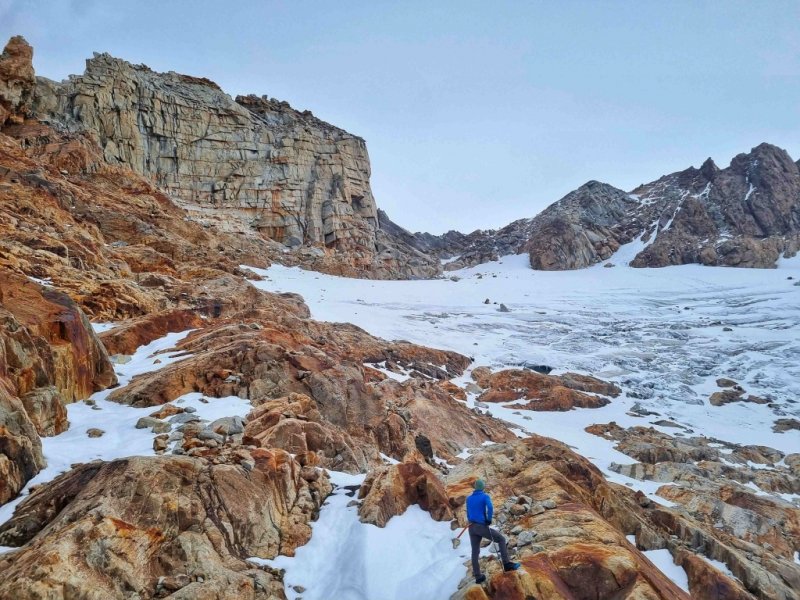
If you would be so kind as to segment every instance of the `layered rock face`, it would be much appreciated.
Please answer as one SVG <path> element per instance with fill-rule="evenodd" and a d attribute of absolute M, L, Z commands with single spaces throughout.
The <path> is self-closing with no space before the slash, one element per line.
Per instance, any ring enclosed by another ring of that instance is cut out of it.
<path fill-rule="evenodd" d="M 105 349 L 97 338 L 84 314 L 67 295 L 0 270 L 0 504 L 7 502 L 45 465 L 39 436 L 57 435 L 67 429 L 66 403 L 87 398 L 92 393 L 117 382 Z"/>
<path fill-rule="evenodd" d="M 332 273 L 383 277 L 419 277 L 435 275 L 439 270 L 436 262 L 379 233 L 376 203 L 369 184 L 370 164 L 364 140 L 272 98 L 251 96 L 231 98 L 209 80 L 172 73 L 156 73 L 143 65 L 133 65 L 105 54 L 97 54 L 87 61 L 85 73 L 58 84 L 38 77 L 32 106 L 38 118 L 72 132 L 84 133 L 99 145 L 106 164 L 125 166 L 148 178 L 202 224 L 244 236 L 258 234 L 279 244 L 272 252 L 280 257 L 285 248 L 297 250 L 294 260 Z"/>
<path fill-rule="evenodd" d="M 0 528 L 0 545 L 24 545 L 23 549 L 1 560 L 0 597 L 24 599 L 61 598 L 101 599 L 130 597 L 153 598 L 177 598 L 258 599 L 285 598 L 279 575 L 245 562 L 248 556 L 275 557 L 278 553 L 291 554 L 311 536 L 308 524 L 331 489 L 326 478 L 307 473 L 283 450 L 256 453 L 250 469 L 226 461 L 219 464 L 191 457 L 140 457 L 105 463 L 86 463 L 39 489 L 19 507 L 13 519 Z"/>

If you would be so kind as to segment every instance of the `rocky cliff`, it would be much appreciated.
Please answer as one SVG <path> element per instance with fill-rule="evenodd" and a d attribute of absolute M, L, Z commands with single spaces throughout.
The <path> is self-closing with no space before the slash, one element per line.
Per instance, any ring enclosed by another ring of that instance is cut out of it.
<path fill-rule="evenodd" d="M 629 265 L 636 267 L 656 267 L 693 263 L 708 265 L 771 268 L 781 256 L 791 257 L 800 249 L 800 168 L 783 149 L 762 143 L 748 153 L 737 155 L 726 169 L 719 169 L 710 158 L 698 169 L 693 167 L 640 186 L 629 193 L 604 183 L 590 181 L 550 206 L 533 218 L 516 221 L 499 230 L 477 231 L 467 235 L 453 232 L 441 235 L 398 233 L 406 244 L 449 260 L 444 269 L 454 269 L 494 260 L 506 254 L 529 253 L 532 268 L 542 270 L 580 269 L 607 260 L 623 245 L 637 242 Z"/>
<path fill-rule="evenodd" d="M 86 73 L 58 83 L 39 77 L 31 94 L 32 112 L 41 120 L 68 132 L 85 134 L 100 146 L 106 164 L 125 166 L 149 179 L 201 224 L 244 236 L 258 234 L 277 243 L 272 253 L 279 257 L 287 251 L 296 251 L 289 261 L 311 263 L 312 268 L 348 275 L 380 277 L 427 277 L 438 273 L 438 263 L 380 234 L 376 203 L 370 187 L 370 162 L 364 140 L 313 116 L 309 111 L 299 112 L 283 102 L 263 96 L 240 96 L 234 100 L 210 80 L 173 73 L 157 73 L 142 65 L 133 65 L 105 54 L 97 54 L 86 62 Z"/>

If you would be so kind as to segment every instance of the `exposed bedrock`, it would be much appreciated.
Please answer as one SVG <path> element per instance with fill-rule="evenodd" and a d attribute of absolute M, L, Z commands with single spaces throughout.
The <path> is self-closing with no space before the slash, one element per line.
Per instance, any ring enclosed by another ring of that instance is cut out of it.
<path fill-rule="evenodd" d="M 134 458 L 85 464 L 38 489 L 20 505 L 11 521 L 0 527 L 0 545 L 25 546 L 0 558 L 0 569 L 5 573 L 0 583 L 0 597 L 24 600 L 44 598 L 94 600 L 122 597 L 193 599 L 262 599 L 285 598 L 279 574 L 245 562 L 248 557 L 272 558 L 279 553 L 290 554 L 310 537 L 309 523 L 331 489 L 325 477 L 305 475 L 301 466 L 282 450 L 260 450 L 253 453 L 254 463 L 248 468 L 226 462 L 217 465 L 207 459 L 174 456 Z"/>
<path fill-rule="evenodd" d="M 117 382 L 105 349 L 95 335 L 86 317 L 67 295 L 19 276 L 0 270 L 0 504 L 7 502 L 45 465 L 39 436 L 57 435 L 68 428 L 65 404 L 86 398 L 92 393 Z"/>

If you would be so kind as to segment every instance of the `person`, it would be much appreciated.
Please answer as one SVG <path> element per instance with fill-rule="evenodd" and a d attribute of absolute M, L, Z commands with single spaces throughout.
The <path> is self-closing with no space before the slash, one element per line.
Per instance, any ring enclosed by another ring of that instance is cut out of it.
<path fill-rule="evenodd" d="M 474 484 L 474 491 L 466 499 L 467 518 L 469 523 L 469 532 L 472 554 L 472 570 L 477 584 L 483 583 L 487 578 L 480 571 L 479 557 L 481 540 L 485 538 L 498 544 L 504 571 L 511 571 L 516 570 L 520 567 L 520 563 L 509 561 L 506 541 L 503 535 L 495 529 L 490 528 L 493 516 L 493 507 L 490 496 L 485 492 L 485 482 L 481 479 L 477 479 Z"/>

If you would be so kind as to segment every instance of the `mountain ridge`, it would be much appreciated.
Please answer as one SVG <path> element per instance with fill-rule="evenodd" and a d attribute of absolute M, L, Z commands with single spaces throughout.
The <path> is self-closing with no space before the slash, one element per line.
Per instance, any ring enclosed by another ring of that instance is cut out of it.
<path fill-rule="evenodd" d="M 560 270 L 582 268 L 608 260 L 623 245 L 640 240 L 644 246 L 629 263 L 634 267 L 656 267 L 694 263 L 708 265 L 771 268 L 781 256 L 790 257 L 800 251 L 800 161 L 794 162 L 785 150 L 763 142 L 749 152 L 736 155 L 727 168 L 720 169 L 710 157 L 699 168 L 693 167 L 669 174 L 627 192 L 608 184 L 592 179 L 530 218 L 517 220 L 498 230 L 478 230 L 469 234 L 449 232 L 440 236 L 405 232 L 404 242 L 422 251 L 431 251 L 447 261 L 444 269 L 453 270 L 496 260 L 506 254 L 529 253 L 532 268 L 539 270 Z"/>

